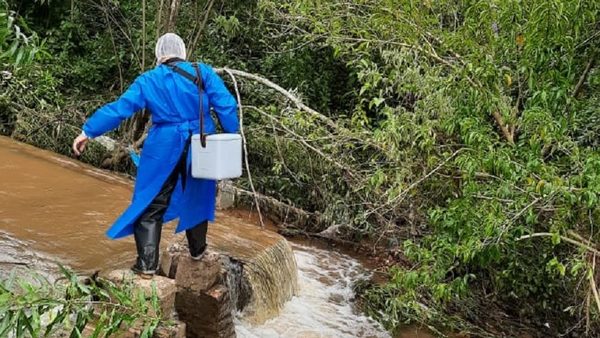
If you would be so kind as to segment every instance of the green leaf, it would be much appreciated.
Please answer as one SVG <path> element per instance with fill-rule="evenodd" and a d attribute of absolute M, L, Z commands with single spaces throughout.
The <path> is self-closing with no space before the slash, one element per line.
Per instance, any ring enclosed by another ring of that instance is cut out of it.
<path fill-rule="evenodd" d="M 142 332 L 140 336 L 140 338 L 150 338 L 151 336 L 151 328 L 148 326 L 146 326 Z"/>
<path fill-rule="evenodd" d="M 24 48 L 20 48 L 14 61 L 15 65 L 19 65 L 20 64 L 23 57 L 25 53 L 25 49 Z"/>
<path fill-rule="evenodd" d="M 96 325 L 91 337 L 92 338 L 96 338 L 100 336 L 106 325 L 106 318 L 101 318 L 101 319 L 97 321 L 95 325 Z"/>
<path fill-rule="evenodd" d="M 13 312 L 9 310 L 9 311 L 4 312 L 0 313 L 1 317 L 2 315 L 2 319 L 0 322 L 0 337 L 2 337 L 6 336 L 9 329 L 10 329 L 10 325 L 12 321 L 13 316 L 14 316 Z"/>
<path fill-rule="evenodd" d="M 60 310 L 58 310 L 58 313 L 46 328 L 44 335 L 44 336 L 48 336 L 54 331 L 52 331 L 54 327 L 58 324 L 62 323 L 65 319 L 67 315 L 67 313 L 64 308 Z"/>
<path fill-rule="evenodd" d="M 555 232 L 553 232 L 551 237 L 551 241 L 554 246 L 559 245 L 561 241 L 561 237 L 559 233 Z"/>
<path fill-rule="evenodd" d="M 17 311 L 16 316 L 16 337 L 19 338 L 24 337 L 24 331 L 26 326 L 25 321 L 25 315 L 24 311 L 21 309 Z"/>

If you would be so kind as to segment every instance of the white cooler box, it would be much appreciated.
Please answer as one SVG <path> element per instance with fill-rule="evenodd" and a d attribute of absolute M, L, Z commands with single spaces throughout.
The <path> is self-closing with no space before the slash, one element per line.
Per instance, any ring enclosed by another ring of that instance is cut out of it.
<path fill-rule="evenodd" d="M 222 134 L 206 135 L 206 148 L 202 147 L 199 134 L 193 135 L 191 140 L 192 162 L 192 177 L 197 178 L 219 180 L 241 177 L 242 173 L 242 139 L 240 134 L 224 133 Z"/>

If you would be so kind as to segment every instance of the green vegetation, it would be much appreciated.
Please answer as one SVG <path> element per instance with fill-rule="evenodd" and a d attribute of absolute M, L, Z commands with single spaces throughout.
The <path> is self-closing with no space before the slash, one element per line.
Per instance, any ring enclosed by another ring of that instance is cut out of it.
<path fill-rule="evenodd" d="M 98 279 L 81 280 L 73 272 L 61 267 L 63 277 L 52 283 L 42 275 L 34 273 L 28 276 L 16 276 L 0 282 L 0 336 L 29 337 L 53 337 L 57 336 L 72 337 L 108 337 L 134 326 L 140 329 L 140 337 L 150 338 L 161 320 L 157 296 L 155 291 L 149 301 L 142 290 L 137 288 L 128 280 L 118 286 L 109 281 Z"/>
<path fill-rule="evenodd" d="M 192 56 L 218 67 L 226 67 L 260 75 L 280 85 L 312 109 L 303 106 L 262 83 L 238 76 L 253 180 L 259 192 L 308 212 L 308 221 L 290 225 L 303 230 L 383 247 L 397 254 L 403 263 L 389 270 L 390 282 L 364 291 L 368 311 L 392 329 L 406 322 L 423 322 L 443 329 L 480 327 L 476 334 L 491 334 L 514 322 L 528 323 L 546 335 L 600 333 L 600 300 L 596 293 L 600 186 L 599 120 L 600 108 L 600 2 L 591 0 L 471 1 L 358 0 L 154 1 L 32 1 L 5 2 L 0 28 L 0 61 L 4 66 L 0 84 L 0 132 L 66 154 L 84 118 L 102 103 L 117 96 L 140 71 L 153 66 L 153 42 L 159 34 L 172 29 L 187 40 Z M 133 168 L 121 149 L 110 153 L 96 144 L 83 160 L 112 169 L 131 172 Z M 111 135 L 125 146 L 141 138 L 146 121 L 142 114 Z"/>

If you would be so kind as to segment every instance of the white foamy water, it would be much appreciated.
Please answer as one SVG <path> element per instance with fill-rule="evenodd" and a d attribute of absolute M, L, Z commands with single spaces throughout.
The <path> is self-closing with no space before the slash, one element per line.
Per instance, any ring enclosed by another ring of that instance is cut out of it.
<path fill-rule="evenodd" d="M 352 284 L 357 280 L 368 277 L 368 273 L 357 260 L 339 253 L 302 245 L 292 244 L 297 262 L 298 270 L 299 294 L 285 305 L 278 317 L 269 320 L 262 325 L 254 326 L 244 321 L 243 317 L 236 320 L 236 331 L 239 338 L 268 338 L 353 337 L 390 337 L 389 333 L 385 331 L 381 325 L 357 311 L 353 304 L 354 294 L 352 290 Z"/>

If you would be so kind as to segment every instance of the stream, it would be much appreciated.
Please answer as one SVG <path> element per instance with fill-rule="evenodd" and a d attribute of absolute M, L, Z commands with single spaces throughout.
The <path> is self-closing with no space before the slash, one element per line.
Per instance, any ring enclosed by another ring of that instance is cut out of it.
<path fill-rule="evenodd" d="M 107 228 L 130 201 L 131 182 L 124 178 L 55 154 L 0 137 L 0 259 L 0 278 L 6 278 L 13 269 L 33 269 L 49 276 L 57 274 L 56 262 L 60 262 L 83 274 L 89 274 L 97 270 L 108 270 L 131 266 L 135 257 L 134 243 L 132 237 L 116 241 L 109 240 L 103 235 Z M 357 310 L 353 302 L 352 282 L 362 278 L 368 278 L 370 273 L 357 259 L 335 251 L 325 249 L 303 242 L 291 242 L 297 262 L 300 289 L 298 295 L 286 303 L 280 315 L 256 326 L 245 321 L 242 315 L 236 317 L 236 330 L 238 337 L 392 337 L 380 325 Z M 432 337 L 427 333 L 411 330 L 401 333 L 396 337 Z M 163 233 L 163 244 L 173 236 L 173 224 L 166 224 Z"/>

